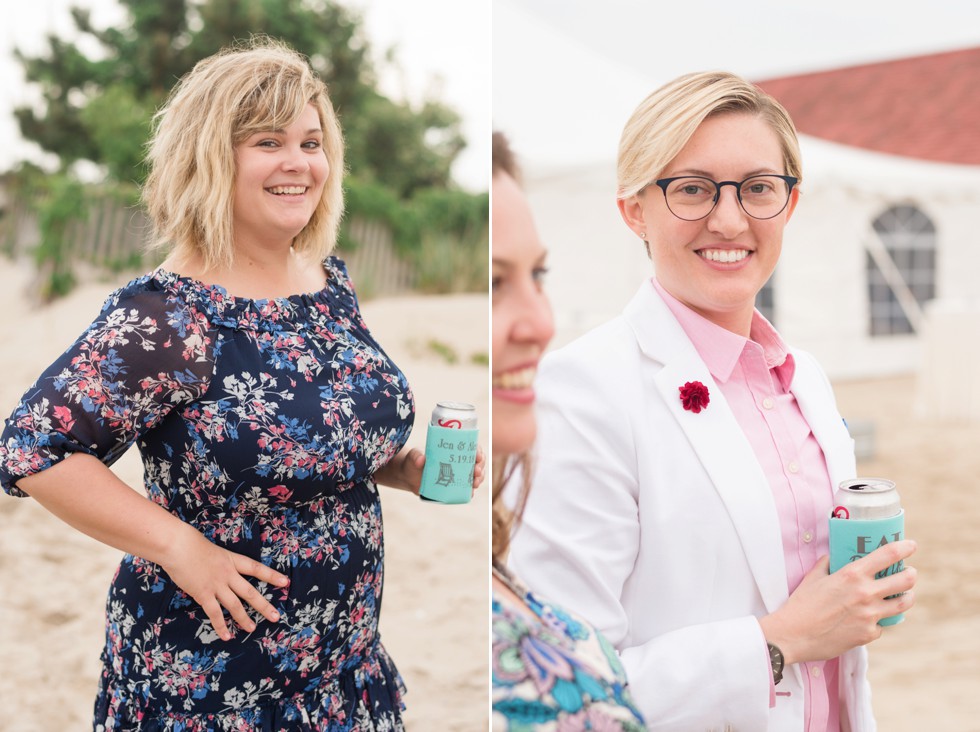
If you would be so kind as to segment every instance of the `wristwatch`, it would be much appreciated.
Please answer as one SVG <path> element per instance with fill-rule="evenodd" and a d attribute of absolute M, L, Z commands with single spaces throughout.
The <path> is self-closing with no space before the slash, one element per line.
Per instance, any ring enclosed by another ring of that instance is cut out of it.
<path fill-rule="evenodd" d="M 772 643 L 767 643 L 771 664 L 774 685 L 778 685 L 782 679 L 784 666 L 784 658 L 780 649 Z"/>

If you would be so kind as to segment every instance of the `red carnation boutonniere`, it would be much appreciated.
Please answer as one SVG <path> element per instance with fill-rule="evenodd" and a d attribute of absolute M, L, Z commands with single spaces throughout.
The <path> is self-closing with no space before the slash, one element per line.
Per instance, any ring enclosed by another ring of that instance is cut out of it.
<path fill-rule="evenodd" d="M 710 401 L 709 391 L 705 385 L 698 381 L 684 383 L 684 386 L 679 387 L 680 397 L 684 409 L 695 413 L 699 413 L 704 409 L 706 409 Z"/>

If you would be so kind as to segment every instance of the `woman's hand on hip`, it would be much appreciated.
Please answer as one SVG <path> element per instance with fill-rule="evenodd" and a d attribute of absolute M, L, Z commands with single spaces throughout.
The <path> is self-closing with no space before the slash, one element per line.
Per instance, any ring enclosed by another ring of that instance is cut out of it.
<path fill-rule="evenodd" d="M 167 554 L 160 563 L 174 582 L 201 606 L 210 620 L 215 631 L 222 640 L 230 640 L 232 636 L 224 615 L 225 609 L 238 625 L 247 632 L 255 631 L 256 624 L 248 614 L 243 601 L 268 620 L 276 623 L 280 615 L 271 604 L 246 577 L 253 577 L 277 587 L 289 585 L 287 577 L 255 560 L 217 546 L 190 525 L 186 525 L 186 530 L 179 532 Z"/>
<path fill-rule="evenodd" d="M 787 664 L 830 659 L 838 656 L 850 649 L 876 640 L 883 632 L 878 620 L 907 611 L 915 602 L 914 589 L 917 573 L 913 567 L 906 566 L 903 571 L 876 579 L 876 575 L 913 554 L 917 548 L 914 541 L 905 540 L 890 543 L 849 564 L 832 574 L 828 574 L 829 558 L 823 556 L 804 578 L 783 607 L 759 621 L 767 641 L 780 647 Z"/>
<path fill-rule="evenodd" d="M 124 483 L 96 457 L 78 452 L 44 471 L 19 480 L 18 485 L 48 510 L 77 529 L 106 544 L 161 565 L 177 585 L 201 605 L 221 638 L 228 640 L 231 636 L 224 618 L 224 607 L 241 627 L 250 632 L 256 627 L 242 604 L 242 599 L 270 621 L 279 620 L 271 605 L 245 577 L 250 576 L 279 587 L 286 587 L 289 579 L 259 562 L 216 546 L 192 526 L 132 489 Z"/>

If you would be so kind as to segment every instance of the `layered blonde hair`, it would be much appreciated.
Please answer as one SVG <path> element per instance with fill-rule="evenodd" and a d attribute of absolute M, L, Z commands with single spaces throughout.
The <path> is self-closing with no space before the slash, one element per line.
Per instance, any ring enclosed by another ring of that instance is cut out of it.
<path fill-rule="evenodd" d="M 617 198 L 625 199 L 638 193 L 653 181 L 661 177 L 667 166 L 682 150 L 705 119 L 727 113 L 741 113 L 757 115 L 769 124 L 778 137 L 783 155 L 785 174 L 802 179 L 802 165 L 796 129 L 788 113 L 775 99 L 739 76 L 726 72 L 700 72 L 681 76 L 650 94 L 636 109 L 626 124 L 620 140 L 617 170 L 618 185 Z"/>
<path fill-rule="evenodd" d="M 316 76 L 305 58 L 282 43 L 258 37 L 248 43 L 226 49 L 197 63 L 178 83 L 154 119 L 155 129 L 146 155 L 150 170 L 142 195 L 154 227 L 154 246 L 171 248 L 180 257 L 199 254 L 206 268 L 233 263 L 234 251 L 233 203 L 236 176 L 235 147 L 257 132 L 285 129 L 299 118 L 309 103 L 317 109 L 329 171 L 321 198 L 308 224 L 293 240 L 293 250 L 322 260 L 334 247 L 343 210 L 342 180 L 344 169 L 342 133 L 324 83 Z"/>

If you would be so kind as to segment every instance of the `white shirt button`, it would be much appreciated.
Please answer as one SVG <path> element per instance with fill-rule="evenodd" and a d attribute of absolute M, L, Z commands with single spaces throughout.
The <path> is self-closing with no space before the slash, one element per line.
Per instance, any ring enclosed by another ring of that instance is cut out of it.
<path fill-rule="evenodd" d="M 787 467 L 790 473 L 794 474 L 799 472 L 799 465 L 795 461 L 791 461 Z"/>
<path fill-rule="evenodd" d="M 803 534 L 802 538 L 805 543 L 810 543 L 813 539 L 813 532 L 810 530 L 806 530 Z"/>
<path fill-rule="evenodd" d="M 767 397 L 761 402 L 763 406 L 766 410 L 770 410 L 774 407 L 774 402 L 771 398 Z"/>
<path fill-rule="evenodd" d="M 815 666 L 810 669 L 810 675 L 814 678 L 819 678 L 821 675 L 821 669 L 819 666 Z"/>

